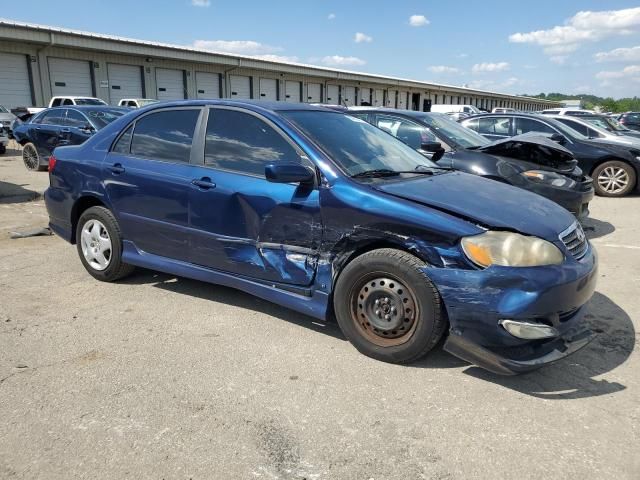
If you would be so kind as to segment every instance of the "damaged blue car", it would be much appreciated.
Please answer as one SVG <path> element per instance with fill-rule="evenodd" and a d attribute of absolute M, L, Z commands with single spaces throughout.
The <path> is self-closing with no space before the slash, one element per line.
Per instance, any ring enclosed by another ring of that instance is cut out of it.
<path fill-rule="evenodd" d="M 57 148 L 49 161 L 50 185 L 45 195 L 52 230 L 75 246 L 86 270 L 99 281 L 117 281 L 138 266 L 235 288 L 322 320 L 336 319 L 345 336 L 362 353 L 385 362 L 410 363 L 422 358 L 446 335 L 445 349 L 458 357 L 499 374 L 514 374 L 532 370 L 571 354 L 587 344 L 594 336 L 583 320 L 584 308 L 594 291 L 597 274 L 597 258 L 579 223 L 569 212 L 541 196 L 480 177 L 440 167 L 395 138 L 364 121 L 337 111 L 301 104 L 219 100 L 156 104 L 130 113 L 113 122 L 82 145 Z"/>

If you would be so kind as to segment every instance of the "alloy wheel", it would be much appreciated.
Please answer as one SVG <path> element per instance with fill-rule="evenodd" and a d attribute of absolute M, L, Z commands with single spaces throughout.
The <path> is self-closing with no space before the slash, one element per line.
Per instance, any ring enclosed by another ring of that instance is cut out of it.
<path fill-rule="evenodd" d="M 28 170 L 37 170 L 39 167 L 39 157 L 37 152 L 34 146 L 28 143 L 23 149 L 23 161 L 25 165 Z"/>
<path fill-rule="evenodd" d="M 107 230 L 101 222 L 95 219 L 90 219 L 84 224 L 81 234 L 81 247 L 83 255 L 88 265 L 92 268 L 99 271 L 105 270 L 109 265 L 111 259 L 112 249 L 111 239 Z"/>
<path fill-rule="evenodd" d="M 615 166 L 608 166 L 601 171 L 597 179 L 599 186 L 606 192 L 610 194 L 616 194 L 625 190 L 629 183 L 629 175 L 623 168 Z"/>

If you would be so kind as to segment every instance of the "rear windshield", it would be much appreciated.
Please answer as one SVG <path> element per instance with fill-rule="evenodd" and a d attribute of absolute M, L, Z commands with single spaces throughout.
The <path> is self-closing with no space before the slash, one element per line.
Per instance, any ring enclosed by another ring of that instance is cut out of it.
<path fill-rule="evenodd" d="M 105 102 L 102 101 L 97 99 L 87 98 L 77 98 L 74 100 L 76 105 L 105 105 Z"/>
<path fill-rule="evenodd" d="M 126 113 L 119 110 L 102 109 L 100 110 L 85 110 L 84 113 L 88 116 L 91 121 L 96 127 L 98 129 L 104 128 L 107 125 Z"/>

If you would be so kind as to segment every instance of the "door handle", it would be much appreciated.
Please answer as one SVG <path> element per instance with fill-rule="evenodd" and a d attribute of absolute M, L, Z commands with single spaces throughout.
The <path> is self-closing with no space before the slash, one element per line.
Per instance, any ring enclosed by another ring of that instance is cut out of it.
<path fill-rule="evenodd" d="M 191 183 L 201 189 L 206 190 L 217 187 L 216 186 L 216 184 L 212 182 L 210 178 L 208 177 L 204 177 L 200 179 L 194 179 Z"/>
<path fill-rule="evenodd" d="M 111 172 L 114 174 L 120 174 L 125 172 L 125 168 L 119 163 L 116 163 L 110 167 Z"/>
<path fill-rule="evenodd" d="M 60 131 L 63 133 L 70 133 L 71 129 L 70 131 L 70 128 L 62 128 Z"/>

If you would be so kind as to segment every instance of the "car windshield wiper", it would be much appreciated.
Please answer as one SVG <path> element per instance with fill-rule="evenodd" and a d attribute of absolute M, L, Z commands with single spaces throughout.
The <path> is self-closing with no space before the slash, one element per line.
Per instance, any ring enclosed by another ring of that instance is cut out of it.
<path fill-rule="evenodd" d="M 387 169 L 370 169 L 372 170 L 367 170 L 351 175 L 351 178 L 370 178 L 391 176 L 395 176 L 400 173 L 393 170 Z"/>

